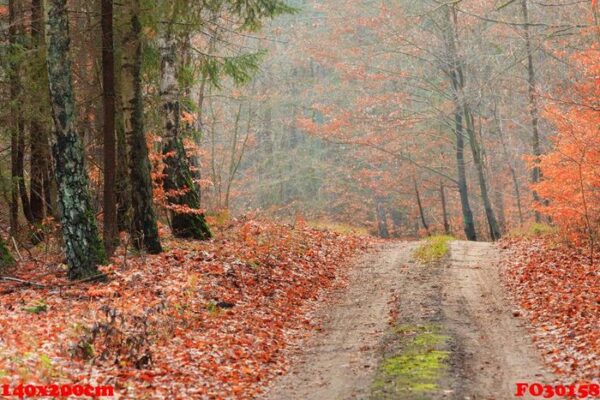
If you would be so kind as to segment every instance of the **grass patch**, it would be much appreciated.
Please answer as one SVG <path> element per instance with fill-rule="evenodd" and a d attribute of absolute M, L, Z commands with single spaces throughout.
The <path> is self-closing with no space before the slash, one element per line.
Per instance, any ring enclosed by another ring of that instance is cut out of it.
<path fill-rule="evenodd" d="M 446 369 L 450 353 L 444 349 L 449 338 L 439 333 L 439 328 L 434 325 L 417 326 L 403 325 L 394 330 L 400 342 L 400 351 L 396 354 L 387 358 L 382 362 L 372 387 L 371 399 L 376 400 L 404 398 L 420 398 L 424 395 L 438 390 L 438 382 Z"/>
<path fill-rule="evenodd" d="M 414 253 L 414 257 L 421 262 L 428 263 L 437 262 L 449 253 L 449 242 L 455 239 L 451 236 L 443 235 L 435 235 L 437 236 L 432 236 L 426 239 L 424 243 L 417 248 Z"/>
<path fill-rule="evenodd" d="M 314 220 L 312 221 L 308 221 L 307 224 L 310 228 L 317 229 L 322 229 L 334 232 L 341 234 L 348 235 L 369 236 L 369 231 L 367 228 L 354 226 L 348 224 L 333 222 L 322 220 Z"/>
<path fill-rule="evenodd" d="M 39 314 L 48 310 L 48 308 L 44 300 L 40 300 L 42 301 L 37 301 L 33 303 L 28 306 L 22 307 L 22 311 L 23 310 L 27 312 L 35 314 Z"/>
<path fill-rule="evenodd" d="M 515 238 L 529 238 L 542 237 L 552 235 L 556 233 L 557 229 L 549 224 L 539 223 L 533 223 L 514 229 L 509 232 L 507 236 Z"/>

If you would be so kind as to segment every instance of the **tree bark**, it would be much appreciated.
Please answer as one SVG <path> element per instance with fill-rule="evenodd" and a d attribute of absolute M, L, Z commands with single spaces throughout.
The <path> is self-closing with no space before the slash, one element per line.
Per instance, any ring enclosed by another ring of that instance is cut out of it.
<path fill-rule="evenodd" d="M 465 138 L 462 108 L 460 102 L 460 94 L 462 82 L 460 74 L 460 67 L 457 55 L 453 23 L 448 4 L 445 9 L 447 22 L 446 31 L 444 33 L 446 45 L 448 53 L 448 65 L 447 72 L 452 85 L 452 97 L 455 105 L 454 116 L 454 126 L 457 168 L 458 187 L 460 198 L 464 230 L 467 240 L 476 242 L 477 238 L 473 215 L 469 200 L 468 187 L 464 154 Z"/>
<path fill-rule="evenodd" d="M 516 171 L 511 162 L 509 158 L 509 153 L 507 147 L 502 124 L 502 120 L 498 114 L 499 113 L 497 108 L 495 108 L 494 115 L 503 151 L 504 156 L 510 172 L 516 199 L 519 220 L 519 224 L 523 225 L 524 221 L 522 209 L 520 187 L 517 176 Z"/>
<path fill-rule="evenodd" d="M 165 167 L 165 176 L 163 180 L 163 186 L 172 207 L 170 211 L 171 217 L 171 225 L 173 233 L 176 237 L 205 240 L 213 237 L 203 214 L 198 213 L 200 206 L 200 197 L 193 179 L 189 160 L 186 153 L 180 131 L 179 87 L 176 75 L 176 42 L 168 37 L 161 42 L 161 81 L 160 90 L 163 106 L 163 113 L 165 124 L 163 152 Z"/>
<path fill-rule="evenodd" d="M 9 90 L 11 109 L 11 196 L 10 215 L 11 235 L 15 236 L 18 234 L 19 222 L 19 199 L 20 177 L 19 169 L 20 137 L 22 134 L 22 121 L 17 110 L 16 105 L 19 101 L 21 82 L 20 84 L 18 56 L 17 51 L 19 33 L 19 23 L 20 17 L 17 4 L 17 0 L 9 0 L 9 34 L 10 70 L 9 72 L 10 82 Z"/>
<path fill-rule="evenodd" d="M 464 157 L 464 135 L 463 118 L 457 103 L 454 116 L 455 122 L 456 150 L 456 154 L 458 177 L 458 186 L 461 203 L 461 208 L 463 219 L 464 230 L 467 240 L 476 242 L 477 238 L 472 210 L 470 206 L 468 191 L 468 186 L 466 176 L 466 169 Z M 454 77 L 453 79 L 453 84 L 456 85 Z M 455 98 L 455 102 L 459 99 Z M 455 91 L 457 88 L 455 85 Z"/>
<path fill-rule="evenodd" d="M 447 205 L 445 193 L 445 188 L 443 182 L 444 181 L 440 181 L 440 193 L 442 209 L 443 217 L 444 232 L 447 236 L 451 234 L 451 229 L 448 216 Z"/>
<path fill-rule="evenodd" d="M 16 121 L 16 128 L 18 137 L 17 142 L 17 148 L 16 177 L 19 187 L 19 194 L 23 211 L 27 221 L 31 224 L 34 222 L 30 204 L 29 194 L 28 193 L 25 180 L 24 167 L 25 151 L 25 134 L 24 130 L 25 122 L 23 117 L 20 114 L 15 117 Z M 19 93 L 22 89 L 18 89 Z"/>
<path fill-rule="evenodd" d="M 143 112 L 143 100 L 141 74 L 142 60 L 141 25 L 139 17 L 140 9 L 139 0 L 133 0 L 127 3 L 126 14 L 129 18 L 129 32 L 124 36 L 123 57 L 123 86 L 123 113 L 125 124 L 126 139 L 129 150 L 129 164 L 131 188 L 131 199 L 132 211 L 131 232 L 134 244 L 138 249 L 145 248 L 150 254 L 157 254 L 162 252 L 153 205 L 153 198 L 150 162 L 148 156 L 148 151 L 144 129 Z"/>
<path fill-rule="evenodd" d="M 536 79 L 530 35 L 528 5 L 527 0 L 522 0 L 521 3 L 524 22 L 523 26 L 525 43 L 527 55 L 528 89 L 529 111 L 532 129 L 532 139 L 531 137 L 532 150 L 534 157 L 534 165 L 531 172 L 531 182 L 534 184 L 539 183 L 541 176 L 541 170 L 539 166 L 541 153 L 539 129 L 539 113 L 536 95 Z M 534 202 L 539 203 L 541 199 L 534 188 L 533 193 Z M 541 215 L 536 209 L 535 214 L 535 222 L 541 222 Z"/>
<path fill-rule="evenodd" d="M 103 235 L 106 253 L 109 257 L 113 254 L 117 235 L 117 216 L 115 187 L 116 183 L 116 149 L 115 126 L 115 76 L 113 26 L 113 0 L 101 0 L 102 54 L 103 107 L 104 115 L 103 137 L 104 173 L 104 196 L 103 200 L 104 208 Z"/>
<path fill-rule="evenodd" d="M 128 69 L 124 68 L 125 62 L 131 59 L 131 54 L 126 55 L 126 51 L 135 51 L 131 48 L 130 41 L 125 40 L 126 37 L 119 28 L 113 31 L 115 37 L 113 38 L 114 48 L 115 87 L 115 117 L 116 151 L 117 156 L 116 167 L 116 182 L 115 186 L 117 207 L 117 226 L 119 232 L 130 230 L 132 209 L 131 204 L 132 195 L 131 190 L 129 154 L 130 148 L 127 143 L 126 130 L 126 126 L 130 126 L 130 121 L 126 121 L 125 114 L 125 85 L 132 89 L 128 91 L 128 98 L 132 98 L 133 88 L 132 68 Z M 126 13 L 122 12 L 123 10 L 117 7 L 115 10 L 114 17 L 115 24 L 119 27 L 124 27 L 129 26 Z"/>
<path fill-rule="evenodd" d="M 420 193 L 418 189 L 418 185 L 416 179 L 413 179 L 417 203 L 421 222 L 425 230 L 426 230 L 427 236 L 430 236 L 430 232 L 428 224 L 427 224 L 424 211 L 421 198 Z"/>
<path fill-rule="evenodd" d="M 465 118 L 467 121 L 467 130 L 475 167 L 477 172 L 481 195 L 488 224 L 491 240 L 495 241 L 500 239 L 501 235 L 500 229 L 491 202 L 481 154 L 481 149 L 475 134 L 474 123 L 470 109 L 463 99 L 463 111 Z"/>
<path fill-rule="evenodd" d="M 452 73 L 453 87 L 455 92 L 454 97 L 457 107 L 462 114 L 477 174 L 480 190 L 490 234 L 491 240 L 498 240 L 501 236 L 500 230 L 490 201 L 481 153 L 481 149 L 475 134 L 474 123 L 473 117 L 468 103 L 465 97 L 465 79 L 463 67 L 458 54 L 458 36 L 456 28 L 457 18 L 455 8 L 452 16 L 448 10 L 447 15 L 449 19 L 448 24 L 449 30 L 447 39 L 449 54 L 452 66 Z"/>
<path fill-rule="evenodd" d="M 118 231 L 129 231 L 131 224 L 131 200 L 132 196 L 131 191 L 128 148 L 127 143 L 122 103 L 122 96 L 120 90 L 120 83 L 117 83 L 116 88 L 117 88 L 116 97 L 118 104 L 116 108 L 116 136 L 117 140 L 116 145 L 117 158 L 116 169 L 116 190 L 117 212 L 117 221 Z"/>
<path fill-rule="evenodd" d="M 55 127 L 55 133 L 53 137 L 53 151 L 59 196 L 60 217 L 66 256 L 69 269 L 69 279 L 80 279 L 98 275 L 97 265 L 106 261 L 104 249 L 98 234 L 94 212 L 91 205 L 91 198 L 88 188 L 88 180 L 84 163 L 84 150 L 80 135 L 75 131 L 75 109 L 69 53 L 70 43 L 66 0 L 51 0 L 48 15 L 48 38 L 47 59 L 49 78 L 49 89 Z"/>
<path fill-rule="evenodd" d="M 403 224 L 404 216 L 403 218 L 403 213 L 397 208 L 393 208 L 391 212 L 391 217 L 394 231 L 393 236 L 396 237 L 400 237 L 401 235 Z"/>
<path fill-rule="evenodd" d="M 378 227 L 378 233 L 381 238 L 387 239 L 390 237 L 387 222 L 387 217 L 385 208 L 382 200 L 377 198 L 376 203 L 376 208 Z"/>
<path fill-rule="evenodd" d="M 43 240 L 43 233 L 41 229 L 41 225 L 48 211 L 52 209 L 51 198 L 51 164 L 49 148 L 49 135 L 47 121 L 49 110 L 48 97 L 41 96 L 32 100 L 35 113 L 30 122 L 31 159 L 30 164 L 30 193 L 29 198 L 33 224 L 36 231 L 33 237 L 34 242 Z M 35 62 L 41 66 L 42 74 L 30 77 L 39 82 L 38 86 L 47 86 L 47 75 L 45 54 L 44 7 L 42 0 L 31 0 L 31 30 L 32 46 L 35 56 Z"/>

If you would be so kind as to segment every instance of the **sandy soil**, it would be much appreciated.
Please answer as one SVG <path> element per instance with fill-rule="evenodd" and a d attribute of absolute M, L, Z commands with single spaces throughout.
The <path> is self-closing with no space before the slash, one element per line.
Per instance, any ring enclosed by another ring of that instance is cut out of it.
<path fill-rule="evenodd" d="M 531 337 L 525 328 L 525 320 L 513 316 L 510 304 L 500 282 L 499 250 L 489 243 L 455 241 L 451 243 L 450 259 L 446 271 L 441 278 L 443 290 L 442 307 L 445 318 L 444 324 L 459 344 L 458 352 L 462 362 L 459 366 L 464 398 L 477 399 L 509 399 L 514 397 L 517 382 L 536 383 L 553 383 L 554 378 L 544 370 L 542 358 L 533 347 Z"/>
<path fill-rule="evenodd" d="M 317 315 L 324 321 L 322 330 L 311 337 L 294 355 L 290 372 L 275 382 L 265 396 L 264 400 L 313 400 L 378 399 L 372 395 L 371 387 L 381 360 L 394 348 L 394 336 L 389 333 L 390 312 L 397 312 L 398 324 L 436 324 L 450 339 L 448 345 L 451 355 L 448 369 L 440 378 L 437 393 L 417 394 L 405 393 L 384 398 L 413 399 L 455 399 L 468 400 L 514 398 L 515 382 L 532 382 L 553 383 L 552 376 L 546 373 L 521 320 L 514 315 L 500 283 L 497 247 L 491 244 L 456 241 L 451 243 L 451 250 L 447 260 L 435 266 L 418 264 L 411 258 L 417 243 L 398 243 L 385 246 L 379 252 L 365 256 L 356 263 L 347 288 L 334 296 L 334 302 L 325 304 Z"/>

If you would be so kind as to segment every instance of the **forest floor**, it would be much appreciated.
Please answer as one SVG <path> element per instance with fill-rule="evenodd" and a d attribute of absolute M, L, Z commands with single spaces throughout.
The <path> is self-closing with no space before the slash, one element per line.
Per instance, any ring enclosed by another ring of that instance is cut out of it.
<path fill-rule="evenodd" d="M 413 254 L 418 243 L 397 243 L 384 245 L 378 252 L 363 256 L 351 272 L 348 287 L 334 296 L 334 301 L 323 306 L 317 313 L 323 324 L 320 332 L 294 347 L 290 356 L 292 366 L 290 372 L 276 381 L 265 397 L 269 400 L 286 399 L 505 399 L 514 397 L 517 382 L 552 384 L 554 377 L 544 369 L 542 359 L 533 346 L 523 319 L 510 302 L 501 282 L 500 249 L 495 244 L 452 241 L 448 256 L 435 264 L 426 264 L 415 261 Z"/>

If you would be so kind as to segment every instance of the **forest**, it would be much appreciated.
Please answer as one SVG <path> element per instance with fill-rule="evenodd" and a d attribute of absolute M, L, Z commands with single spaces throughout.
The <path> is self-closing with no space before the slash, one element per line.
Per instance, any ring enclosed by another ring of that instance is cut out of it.
<path fill-rule="evenodd" d="M 527 396 L 597 398 L 600 393 L 600 8 L 596 0 L 15 0 L 0 1 L 0 397 L 166 399 L 504 399 Z"/>

